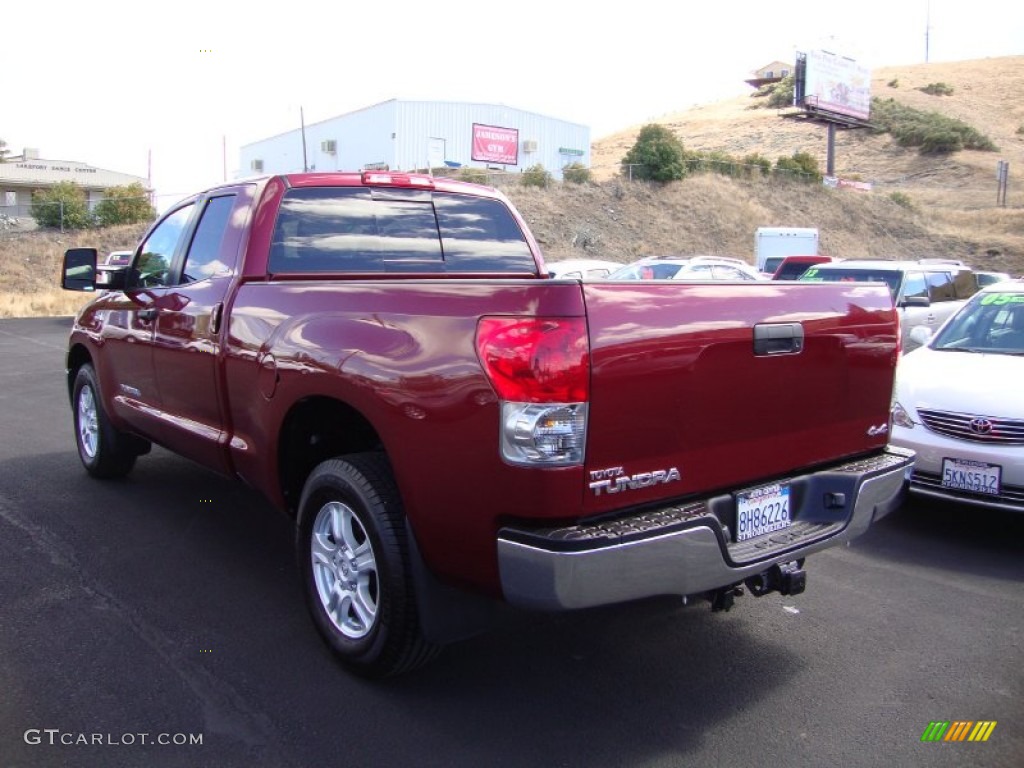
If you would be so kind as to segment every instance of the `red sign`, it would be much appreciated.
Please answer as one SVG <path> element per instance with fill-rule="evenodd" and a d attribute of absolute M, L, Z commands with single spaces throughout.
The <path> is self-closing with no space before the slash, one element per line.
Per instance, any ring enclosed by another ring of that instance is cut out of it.
<path fill-rule="evenodd" d="M 518 165 L 518 130 L 473 123 L 472 128 L 472 160 L 507 165 Z"/>

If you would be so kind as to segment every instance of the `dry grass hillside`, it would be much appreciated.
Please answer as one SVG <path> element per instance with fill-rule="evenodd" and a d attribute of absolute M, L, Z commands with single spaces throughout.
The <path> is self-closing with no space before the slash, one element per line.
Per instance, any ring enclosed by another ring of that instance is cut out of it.
<path fill-rule="evenodd" d="M 836 175 L 872 182 L 874 191 L 829 190 L 820 186 L 767 180 L 739 181 L 717 175 L 699 175 L 666 185 L 629 182 L 618 175 L 620 160 L 635 141 L 639 125 L 596 141 L 591 151 L 595 184 L 565 184 L 546 189 L 502 185 L 541 242 L 547 260 L 585 256 L 624 262 L 649 254 L 731 254 L 752 260 L 754 233 L 758 226 L 814 226 L 820 229 L 822 251 L 839 257 L 874 256 L 897 258 L 944 257 L 964 259 L 978 267 L 1024 274 L 1024 183 L 1016 181 L 1024 171 L 1024 56 L 878 69 L 873 74 L 872 94 L 961 120 L 996 143 L 998 152 L 962 151 L 951 156 L 929 157 L 899 146 L 887 135 L 870 135 L 865 131 L 839 131 L 836 143 Z M 73 234 L 0 232 L 0 317 L 74 313 L 86 296 L 61 292 L 57 287 L 59 259 L 65 248 L 92 244 L 102 252 L 133 246 L 143 231 L 142 226 Z M 820 127 L 782 118 L 775 109 L 752 108 L 761 100 L 741 97 L 728 101 L 696 107 L 657 120 L 673 129 L 688 150 L 719 151 L 739 157 L 756 152 L 771 159 L 807 151 L 826 166 L 826 132 Z M 1010 162 L 1008 207 L 996 207 L 996 161 Z M 952 96 L 932 96 L 917 90 L 935 82 L 953 87 Z M 891 196 L 896 191 L 911 205 L 898 204 Z"/>

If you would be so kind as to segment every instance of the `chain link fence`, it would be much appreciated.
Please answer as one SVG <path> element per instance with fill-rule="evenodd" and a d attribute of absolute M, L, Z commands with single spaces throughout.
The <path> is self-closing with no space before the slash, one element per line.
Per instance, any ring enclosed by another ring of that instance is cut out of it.
<path fill-rule="evenodd" d="M 60 230 L 89 228 L 101 224 L 96 215 L 97 206 L 106 201 L 112 201 L 116 203 L 137 204 L 141 202 L 152 205 L 152 200 L 150 196 L 134 198 L 126 197 L 100 198 L 85 201 L 35 201 L 10 205 L 0 205 L 0 233 L 11 233 L 32 231 L 44 226 Z"/>

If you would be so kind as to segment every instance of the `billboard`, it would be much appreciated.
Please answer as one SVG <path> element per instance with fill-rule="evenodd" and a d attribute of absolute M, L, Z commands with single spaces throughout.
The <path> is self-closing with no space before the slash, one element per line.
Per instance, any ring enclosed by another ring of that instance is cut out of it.
<path fill-rule="evenodd" d="M 866 121 L 870 115 L 870 70 L 852 59 L 821 50 L 806 53 L 806 65 L 803 91 L 796 89 L 802 99 L 796 106 L 839 114 Z"/>
<path fill-rule="evenodd" d="M 475 123 L 472 126 L 472 160 L 505 165 L 518 165 L 518 130 Z"/>

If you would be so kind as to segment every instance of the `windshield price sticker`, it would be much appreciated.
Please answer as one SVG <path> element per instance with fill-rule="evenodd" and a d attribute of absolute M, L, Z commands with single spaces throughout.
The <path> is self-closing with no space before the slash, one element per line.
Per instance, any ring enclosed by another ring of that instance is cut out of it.
<path fill-rule="evenodd" d="M 943 458 L 941 486 L 945 488 L 989 495 L 999 495 L 1001 490 L 1001 466 L 974 461 L 951 458 Z"/>
<path fill-rule="evenodd" d="M 791 525 L 790 508 L 790 488 L 788 484 L 780 483 L 737 494 L 736 527 L 735 538 L 737 542 L 784 529 Z"/>

